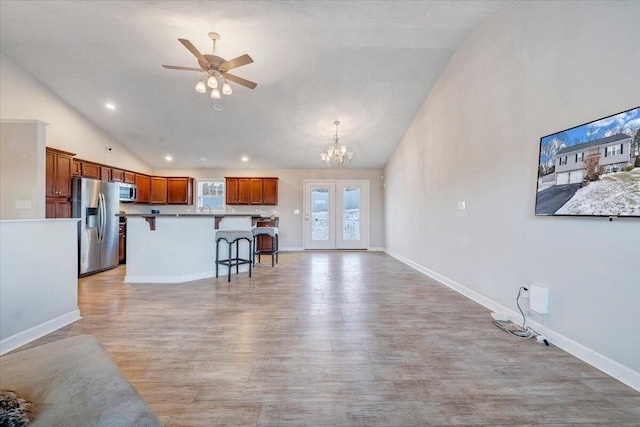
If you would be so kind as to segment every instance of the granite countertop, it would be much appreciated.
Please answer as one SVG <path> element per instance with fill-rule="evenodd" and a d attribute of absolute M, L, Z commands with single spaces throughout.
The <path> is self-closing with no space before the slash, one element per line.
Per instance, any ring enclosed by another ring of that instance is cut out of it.
<path fill-rule="evenodd" d="M 271 218 L 271 215 L 262 214 L 240 213 L 228 213 L 206 214 L 182 213 L 165 214 L 159 213 L 161 214 L 143 213 L 145 214 L 136 213 L 134 214 L 116 214 L 116 216 L 121 217 L 165 217 L 169 218 L 174 217 L 203 217 L 207 218 L 234 217 L 240 217 L 263 218 L 267 219 Z M 273 218 L 278 219 L 278 216 Z"/>

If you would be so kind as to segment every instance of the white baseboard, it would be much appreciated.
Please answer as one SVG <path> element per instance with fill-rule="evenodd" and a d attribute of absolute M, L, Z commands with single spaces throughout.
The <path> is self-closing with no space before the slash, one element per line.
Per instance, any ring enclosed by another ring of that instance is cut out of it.
<path fill-rule="evenodd" d="M 382 247 L 370 247 L 369 246 L 368 251 L 384 251 L 384 248 Z"/>
<path fill-rule="evenodd" d="M 0 355 L 4 354 L 29 343 L 48 334 L 77 321 L 81 319 L 80 311 L 77 309 L 60 316 L 8 337 L 0 341 Z"/>
<path fill-rule="evenodd" d="M 527 323 L 538 332 L 544 334 L 551 343 L 572 355 L 636 390 L 640 391 L 640 373 L 609 358 L 565 336 L 528 319 Z M 388 249 L 384 249 L 384 252 L 426 275 L 436 280 L 494 312 L 507 314 L 512 321 L 519 323 L 521 318 L 520 314 L 462 285 L 420 265 Z"/>
<path fill-rule="evenodd" d="M 297 251 L 304 251 L 304 248 L 302 247 L 282 247 L 278 249 L 280 250 L 278 251 L 283 252 L 292 251 L 290 252 Z"/>

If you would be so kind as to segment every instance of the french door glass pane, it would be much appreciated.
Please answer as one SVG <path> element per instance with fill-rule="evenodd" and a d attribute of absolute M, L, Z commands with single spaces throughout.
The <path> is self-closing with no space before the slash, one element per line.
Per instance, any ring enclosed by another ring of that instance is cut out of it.
<path fill-rule="evenodd" d="M 360 187 L 345 187 L 343 191 L 343 241 L 360 241 Z"/>
<path fill-rule="evenodd" d="M 329 241 L 329 187 L 313 187 L 312 190 L 311 208 L 312 233 L 312 240 L 317 241 Z"/>

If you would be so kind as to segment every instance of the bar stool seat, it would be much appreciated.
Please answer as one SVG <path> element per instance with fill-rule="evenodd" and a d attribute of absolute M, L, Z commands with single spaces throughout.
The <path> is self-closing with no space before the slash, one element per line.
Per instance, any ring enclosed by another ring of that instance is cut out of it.
<path fill-rule="evenodd" d="M 253 265 L 255 266 L 256 259 L 256 255 L 258 255 L 258 262 L 260 262 L 262 254 L 271 255 L 272 267 L 278 262 L 279 242 L 279 231 L 277 227 L 254 227 L 252 231 L 254 239 Z M 262 248 L 262 240 L 264 236 L 270 236 L 271 240 L 271 248 L 270 250 Z"/>
<path fill-rule="evenodd" d="M 249 277 L 251 277 L 252 271 L 252 252 L 253 234 L 251 231 L 243 230 L 218 230 L 216 234 L 216 278 L 218 278 L 218 269 L 219 265 L 224 265 L 228 267 L 228 282 L 230 282 L 232 265 L 236 267 L 236 274 L 239 274 L 239 265 L 244 264 L 249 264 Z M 239 257 L 239 240 L 247 240 L 249 243 L 249 255 L 248 259 Z M 220 260 L 220 254 L 219 245 L 221 240 L 225 240 L 228 244 L 228 258 L 224 260 Z M 234 259 L 232 256 L 232 250 L 234 243 L 235 244 L 236 254 Z"/>

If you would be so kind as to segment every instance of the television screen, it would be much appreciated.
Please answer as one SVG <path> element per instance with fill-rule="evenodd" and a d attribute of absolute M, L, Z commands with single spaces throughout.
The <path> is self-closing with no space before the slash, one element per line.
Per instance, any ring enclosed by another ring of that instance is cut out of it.
<path fill-rule="evenodd" d="M 545 215 L 606 216 L 611 217 L 640 216 L 640 107 L 632 109 L 558 132 L 541 138 L 538 171 L 538 176 L 535 215 Z"/>

